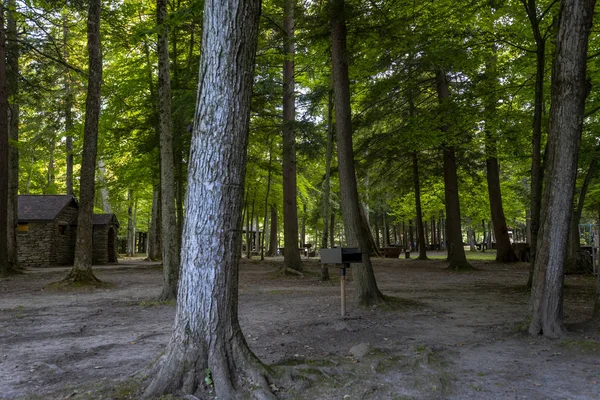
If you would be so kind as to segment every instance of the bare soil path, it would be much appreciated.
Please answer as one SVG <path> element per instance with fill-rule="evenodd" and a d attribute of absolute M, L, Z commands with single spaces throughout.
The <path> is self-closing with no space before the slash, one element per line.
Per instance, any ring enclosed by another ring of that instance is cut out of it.
<path fill-rule="evenodd" d="M 303 277 L 276 274 L 282 260 L 276 257 L 263 262 L 242 260 L 240 275 L 240 319 L 246 338 L 260 359 L 284 375 L 274 386 L 280 399 L 600 399 L 600 332 L 579 327 L 591 315 L 594 279 L 588 276 L 567 276 L 565 291 L 565 316 L 572 329 L 568 337 L 558 341 L 525 335 L 528 295 L 524 288 L 527 277 L 527 264 L 506 265 L 485 261 L 474 261 L 478 271 L 462 274 L 445 270 L 445 261 L 375 259 L 374 266 L 381 292 L 401 299 L 384 308 L 358 309 L 352 300 L 352 281 L 348 285 L 348 317 L 342 321 L 339 315 L 339 286 L 336 270 L 330 268 L 331 282 L 319 282 L 319 260 L 307 261 L 308 273 Z M 61 291 L 47 287 L 65 276 L 66 268 L 29 270 L 27 274 L 0 281 L 0 399 L 139 399 L 136 373 L 159 356 L 169 339 L 175 306 L 154 304 L 151 300 L 161 292 L 161 267 L 138 260 L 126 260 L 115 266 L 94 268 L 98 277 L 114 286 L 104 289 Z"/>

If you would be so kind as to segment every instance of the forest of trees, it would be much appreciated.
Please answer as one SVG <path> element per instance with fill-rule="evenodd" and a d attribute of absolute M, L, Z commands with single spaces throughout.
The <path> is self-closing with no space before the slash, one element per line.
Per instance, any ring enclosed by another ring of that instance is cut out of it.
<path fill-rule="evenodd" d="M 4 274 L 16 269 L 16 194 L 74 194 L 81 201 L 80 230 L 92 229 L 81 213 L 114 212 L 128 230 L 150 232 L 148 258 L 163 258 L 165 286 L 161 300 L 175 298 L 180 271 L 179 249 L 198 233 L 184 218 L 240 211 L 241 215 L 219 216 L 233 231 L 243 225 L 249 243 L 251 230 L 263 230 L 260 256 L 273 255 L 284 246 L 284 269 L 298 272 L 304 269 L 297 248 L 312 242 L 313 248 L 348 244 L 362 247 L 365 268 L 356 270 L 357 297 L 362 305 L 385 301 L 374 280 L 368 257 L 380 247 L 418 243 L 424 259 L 426 244 L 443 237 L 451 269 L 468 269 L 463 243 L 495 239 L 498 262 L 517 261 L 508 235 L 531 244 L 532 334 L 561 335 L 561 305 L 544 287 L 561 282 L 564 265 L 577 257 L 579 223 L 596 223 L 600 215 L 600 182 L 598 178 L 598 98 L 600 41 L 591 25 L 595 1 L 494 0 L 418 2 L 401 0 L 316 2 L 310 1 L 216 2 L 183 0 L 27 1 L 7 0 L 0 12 L 0 189 L 0 227 L 0 266 Z M 217 190 L 198 178 L 199 173 L 223 173 L 222 185 L 244 187 L 243 193 L 221 194 L 244 203 L 198 210 L 197 202 L 212 204 L 207 194 Z M 71 280 L 92 264 L 79 242 Z M 211 36 L 221 29 L 227 42 L 244 50 L 233 57 Z M 229 25 L 218 25 L 210 16 L 238 24 L 256 37 L 256 44 Z M 233 136 L 196 139 L 197 134 L 222 130 Z M 217 13 L 220 7 L 242 13 L 250 22 L 239 23 L 240 14 Z M 243 103 L 229 103 L 225 82 Z M 213 59 L 203 44 L 210 43 L 224 59 Z M 236 253 L 228 241 L 214 246 Z M 224 157 L 220 145 L 238 152 Z M 214 147 L 208 159 L 196 152 Z M 207 21 L 220 29 L 204 30 Z M 253 82 L 246 79 L 254 66 Z M 244 364 L 256 361 L 244 355 Z"/>

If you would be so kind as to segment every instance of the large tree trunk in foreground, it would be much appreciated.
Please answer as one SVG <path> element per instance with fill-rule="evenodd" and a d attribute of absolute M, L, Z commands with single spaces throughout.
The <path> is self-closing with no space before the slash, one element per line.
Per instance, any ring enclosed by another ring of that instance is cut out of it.
<path fill-rule="evenodd" d="M 7 221 L 8 233 L 8 258 L 9 268 L 15 270 L 19 268 L 18 263 L 17 233 L 18 215 L 18 202 L 19 158 L 18 146 L 19 114 L 20 114 L 18 96 L 19 52 L 19 47 L 17 34 L 16 13 L 16 7 L 15 0 L 9 0 L 8 5 L 7 18 L 6 75 L 9 103 L 8 107 L 9 139 L 10 137 L 9 150 L 8 203 L 7 207 L 8 211 Z"/>
<path fill-rule="evenodd" d="M 364 232 L 361 216 L 355 172 L 352 139 L 352 132 L 349 81 L 346 48 L 346 28 L 344 10 L 344 0 L 333 0 L 331 12 L 332 44 L 332 57 L 335 99 L 336 131 L 341 205 L 345 231 L 349 247 L 359 247 L 362 252 L 362 264 L 354 264 L 352 270 L 355 286 L 355 297 L 360 305 L 365 306 L 380 302 L 384 299 L 377 286 L 371 263 L 368 240 Z"/>
<path fill-rule="evenodd" d="M 419 172 L 418 165 L 418 156 L 416 151 L 412 152 L 413 170 L 413 181 L 415 193 L 415 202 L 417 217 L 418 242 L 419 250 L 419 260 L 427 260 L 425 239 L 425 235 L 422 216 L 421 202 L 420 191 Z"/>
<path fill-rule="evenodd" d="M 167 300 L 176 298 L 179 275 L 179 236 L 177 228 L 174 193 L 175 189 L 174 150 L 173 145 L 171 111 L 171 90 L 170 81 L 168 39 L 167 6 L 167 0 L 157 0 L 158 49 L 158 78 L 159 116 L 161 179 L 161 201 L 162 221 L 161 225 L 163 252 L 163 288 L 158 300 Z"/>
<path fill-rule="evenodd" d="M 444 145 L 442 149 L 443 153 L 444 175 L 446 215 L 446 224 L 448 259 L 450 263 L 448 268 L 457 270 L 474 268 L 467 262 L 463 244 L 461 226 L 460 207 L 458 189 L 457 167 L 454 147 L 451 145 Z M 446 74 L 441 70 L 436 70 L 436 78 L 438 98 L 441 105 L 449 104 L 450 99 L 450 94 Z M 449 128 L 448 124 L 442 127 L 442 132 L 447 132 Z"/>
<path fill-rule="evenodd" d="M 101 100 L 102 66 L 100 34 L 100 18 L 101 0 L 90 0 L 89 5 L 87 30 L 88 34 L 88 41 L 89 69 L 84 130 L 84 137 L 80 175 L 80 196 L 76 236 L 75 258 L 72 270 L 64 280 L 66 281 L 94 283 L 98 281 L 92 271 L 92 264 L 93 214 L 95 187 L 95 178 L 99 121 Z"/>
<path fill-rule="evenodd" d="M 283 70 L 283 187 L 284 205 L 283 213 L 284 231 L 284 269 L 288 268 L 299 271 L 303 270 L 303 265 L 298 248 L 298 222 L 296 190 L 297 192 L 296 171 L 295 120 L 295 106 L 294 57 L 295 51 L 294 28 L 294 0 L 284 0 L 284 20 L 283 24 L 284 38 L 284 52 L 285 56 Z"/>
<path fill-rule="evenodd" d="M 537 246 L 538 252 L 535 260 L 531 298 L 531 323 L 529 329 L 529 334 L 559 337 L 565 333 L 563 322 L 563 294 L 564 272 L 575 182 L 577 170 L 577 161 L 583 122 L 585 101 L 589 88 L 586 78 L 586 63 L 589 33 L 591 28 L 595 0 L 562 0 L 561 11 L 557 36 L 556 57 L 552 78 L 552 97 L 549 126 L 547 181 L 542 202 L 542 214 Z"/>
<path fill-rule="evenodd" d="M 6 275 L 11 271 L 8 258 L 7 234 L 8 216 L 9 176 L 9 137 L 8 114 L 8 89 L 6 79 L 6 43 L 4 31 L 4 7 L 0 3 L 0 228 L 0 275 Z"/>
<path fill-rule="evenodd" d="M 165 353 L 158 362 L 158 372 L 145 392 L 145 397 L 158 396 L 168 393 L 192 394 L 204 399 L 213 396 L 205 385 L 206 371 L 209 371 L 216 397 L 226 399 L 255 397 L 272 398 L 265 375 L 267 371 L 248 347 L 238 323 L 238 270 L 241 245 L 242 211 L 250 110 L 250 103 L 260 4 L 259 0 L 206 0 L 205 5 L 199 91 L 190 155 L 181 263 L 182 268 L 175 323 L 172 336 Z"/>

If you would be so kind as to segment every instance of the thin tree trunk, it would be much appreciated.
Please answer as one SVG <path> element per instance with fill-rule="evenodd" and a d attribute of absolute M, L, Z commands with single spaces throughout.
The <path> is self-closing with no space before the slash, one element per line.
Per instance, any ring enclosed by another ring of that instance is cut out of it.
<path fill-rule="evenodd" d="M 161 233 L 160 229 L 161 227 L 161 221 L 160 184 L 159 182 L 153 186 L 152 218 L 148 240 L 148 259 L 151 261 L 155 261 L 160 260 L 162 256 Z"/>
<path fill-rule="evenodd" d="M 517 257 L 511 245 L 507 226 L 503 208 L 500 181 L 499 177 L 500 173 L 497 155 L 497 132 L 494 122 L 497 112 L 496 107 L 497 101 L 496 94 L 498 89 L 495 48 L 493 52 L 486 64 L 486 77 L 484 84 L 487 92 L 487 96 L 484 113 L 485 119 L 485 143 L 488 191 L 492 221 L 492 225 L 494 230 L 496 241 L 496 261 L 506 263 L 518 261 Z"/>
<path fill-rule="evenodd" d="M 330 216 L 330 241 L 331 241 L 330 246 L 331 248 L 335 247 L 335 214 L 333 211 Z"/>
<path fill-rule="evenodd" d="M 277 207 L 273 204 L 271 204 L 270 207 L 271 218 L 270 229 L 270 240 L 268 256 L 274 256 L 277 254 L 278 242 L 277 238 L 278 228 L 278 222 Z"/>
<path fill-rule="evenodd" d="M 112 213 L 112 209 L 110 204 L 108 188 L 107 188 L 105 180 L 106 173 L 106 169 L 104 161 L 101 158 L 98 162 L 98 166 L 99 174 L 98 179 L 101 201 L 102 205 L 102 209 L 104 213 Z"/>
<path fill-rule="evenodd" d="M 94 276 L 92 269 L 93 210 L 95 187 L 95 177 L 99 121 L 101 101 L 102 65 L 100 33 L 100 20 L 101 0 L 90 0 L 89 5 L 87 29 L 88 35 L 88 43 L 89 67 L 82 158 L 82 163 L 80 173 L 80 197 L 76 236 L 75 256 L 73 268 L 64 280 L 68 282 L 97 283 L 98 279 Z"/>
<path fill-rule="evenodd" d="M 296 193 L 297 191 L 296 170 L 295 121 L 295 96 L 294 67 L 295 43 L 294 0 L 284 0 L 284 19 L 283 23 L 284 39 L 283 92 L 283 188 L 284 206 L 283 210 L 284 232 L 284 259 L 283 268 L 300 271 L 304 268 L 298 249 L 298 218 Z"/>
<path fill-rule="evenodd" d="M 579 234 L 579 224 L 583 209 L 585 198 L 591 181 L 596 172 L 597 166 L 597 159 L 595 158 L 591 161 L 586 173 L 582 187 L 580 191 L 578 202 L 571 221 L 570 232 L 568 244 L 568 250 L 566 266 L 567 270 L 577 269 L 577 253 L 581 250 Z"/>
<path fill-rule="evenodd" d="M 238 276 L 241 239 L 241 219 L 252 84 L 260 2 L 231 0 L 219 2 L 209 0 L 205 2 L 199 93 L 190 155 L 182 252 L 182 274 L 172 338 L 157 366 L 157 373 L 146 390 L 145 397 L 158 397 L 168 393 L 193 394 L 201 398 L 216 397 L 222 399 L 246 398 L 255 397 L 273 400 L 266 377 L 269 373 L 248 347 L 238 321 Z M 205 385 L 205 378 L 211 380 L 212 385 Z"/>
<path fill-rule="evenodd" d="M 127 228 L 128 226 L 127 233 L 127 256 L 132 258 L 135 254 L 135 238 L 134 223 L 133 208 L 134 200 L 133 196 L 133 192 L 130 188 L 128 191 L 128 223 Z"/>
<path fill-rule="evenodd" d="M 74 195 L 73 184 L 73 111 L 73 94 L 71 84 L 70 68 L 66 67 L 64 74 L 64 81 L 65 99 L 64 103 L 65 121 L 65 132 L 66 138 L 65 142 L 66 150 L 66 191 L 67 195 Z M 65 10 L 63 13 L 63 56 L 65 61 L 68 62 L 69 58 L 68 48 L 69 28 L 68 14 Z"/>
<path fill-rule="evenodd" d="M 269 136 L 268 142 L 269 152 L 268 172 L 267 185 L 264 207 L 265 207 L 264 214 L 263 231 L 264 233 L 261 242 L 261 261 L 264 260 L 264 253 L 267 229 L 268 214 L 269 212 L 268 201 L 270 193 L 271 184 L 272 152 L 272 141 Z"/>
<path fill-rule="evenodd" d="M 157 0 L 157 15 L 158 37 L 157 49 L 158 53 L 158 102 L 160 141 L 161 181 L 162 240 L 163 250 L 163 289 L 158 299 L 163 301 L 176 298 L 179 275 L 179 246 L 174 194 L 174 184 L 175 180 L 174 173 L 174 152 L 172 132 L 171 107 L 171 91 L 169 61 L 167 11 L 167 0 Z"/>
<path fill-rule="evenodd" d="M 18 260 L 17 235 L 18 215 L 19 160 L 18 142 L 19 140 L 19 102 L 18 98 L 19 48 L 17 33 L 16 16 L 16 7 L 15 0 L 8 0 L 7 23 L 6 66 L 6 77 L 9 103 L 8 107 L 9 129 L 9 139 L 10 137 L 8 158 L 9 166 L 8 185 L 7 224 L 8 230 L 7 247 L 9 268 L 15 270 L 19 269 Z"/>
<path fill-rule="evenodd" d="M 419 260 L 427 260 L 425 240 L 425 234 L 423 224 L 421 204 L 420 189 L 419 175 L 418 160 L 418 156 L 416 151 L 412 152 L 413 170 L 413 182 L 415 193 L 415 202 L 417 217 L 416 216 L 418 233 L 419 249 Z"/>
<path fill-rule="evenodd" d="M 531 233 L 530 254 L 531 259 L 530 272 L 527 287 L 531 286 L 534 262 L 537 252 L 537 237 L 540 225 L 540 215 L 542 198 L 543 176 L 543 170 L 541 149 L 542 137 L 542 129 L 544 106 L 545 56 L 546 37 L 540 30 L 541 17 L 538 16 L 539 7 L 534 0 L 522 0 L 531 27 L 534 40 L 536 44 L 536 73 L 534 107 L 534 111 L 532 135 L 532 153 L 531 176 Z"/>
<path fill-rule="evenodd" d="M 329 228 L 330 222 L 330 203 L 331 181 L 331 164 L 333 152 L 334 129 L 333 128 L 333 75 L 331 78 L 331 84 L 328 96 L 328 117 L 327 124 L 326 165 L 325 164 L 326 172 L 325 179 L 323 185 L 323 229 L 321 243 L 321 248 L 328 248 L 328 236 L 331 236 L 331 247 L 333 247 L 334 234 L 333 227 Z M 321 280 L 325 281 L 329 280 L 329 270 L 327 264 L 321 264 Z"/>
<path fill-rule="evenodd" d="M 548 177 L 544 192 L 541 221 L 537 245 L 538 253 L 534 263 L 534 271 L 531 298 L 531 308 L 532 316 L 529 331 L 532 335 L 542 334 L 549 337 L 558 337 L 564 335 L 562 294 L 564 279 L 564 268 L 567 252 L 567 242 L 572 214 L 572 205 L 577 168 L 577 161 L 583 123 L 585 100 L 589 91 L 589 84 L 586 80 L 586 70 L 588 39 L 592 23 L 595 0 L 562 0 L 556 46 L 556 56 L 552 78 L 552 98 L 549 125 L 548 162 Z"/>
<path fill-rule="evenodd" d="M 359 247 L 362 252 L 362 264 L 355 264 L 352 271 L 355 285 L 355 297 L 359 305 L 366 306 L 380 302 L 384 300 L 377 286 L 370 259 L 369 246 L 360 218 L 361 212 L 359 202 L 353 154 L 349 80 L 348 73 L 348 64 L 346 52 L 346 28 L 344 8 L 344 0 L 333 0 L 331 10 L 332 46 L 332 58 L 334 82 L 336 125 L 336 131 L 342 212 L 346 236 L 350 247 Z"/>
<path fill-rule="evenodd" d="M 442 149 L 443 154 L 444 174 L 445 198 L 447 225 L 446 229 L 449 269 L 461 270 L 474 268 L 467 262 L 463 244 L 461 226 L 460 208 L 456 159 L 454 146 L 450 145 L 444 145 Z M 437 93 L 439 101 L 442 106 L 447 105 L 450 101 L 450 96 L 449 87 L 445 73 L 440 68 L 436 72 Z M 443 133 L 449 131 L 449 127 L 446 123 L 441 129 Z"/>
<path fill-rule="evenodd" d="M 11 270 L 8 258 L 8 227 L 8 211 L 9 183 L 9 136 L 8 113 L 8 92 L 6 70 L 6 40 L 4 28 L 4 6 L 0 2 L 0 228 L 0 268 L 0 276 L 8 275 Z"/>

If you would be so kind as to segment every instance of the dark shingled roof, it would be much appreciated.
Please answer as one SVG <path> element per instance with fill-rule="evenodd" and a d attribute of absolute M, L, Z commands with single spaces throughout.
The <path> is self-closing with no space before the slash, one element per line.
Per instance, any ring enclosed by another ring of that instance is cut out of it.
<path fill-rule="evenodd" d="M 70 195 L 18 195 L 18 217 L 19 221 L 49 221 L 54 220 L 63 209 L 72 203 L 78 208 L 78 204 L 74 196 Z"/>
<path fill-rule="evenodd" d="M 118 228 L 119 224 L 119 223 L 115 215 L 116 214 L 93 214 L 93 225 L 104 225 L 115 224 Z"/>

